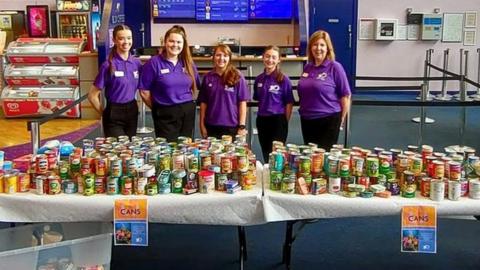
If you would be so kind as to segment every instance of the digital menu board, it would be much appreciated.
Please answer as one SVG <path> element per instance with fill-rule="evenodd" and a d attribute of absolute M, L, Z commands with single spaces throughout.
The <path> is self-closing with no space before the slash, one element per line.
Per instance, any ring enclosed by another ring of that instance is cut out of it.
<path fill-rule="evenodd" d="M 288 20 L 292 18 L 293 0 L 250 0 L 249 11 L 249 19 L 257 19 L 264 20 L 262 19 L 273 20 Z"/>
<path fill-rule="evenodd" d="M 242 21 L 248 21 L 248 12 L 249 0 L 196 0 L 196 20 L 204 22 L 210 21 L 215 22 Z"/>
<path fill-rule="evenodd" d="M 180 18 L 195 19 L 195 0 L 152 0 L 152 9 L 154 18 L 158 18 L 175 19 Z"/>

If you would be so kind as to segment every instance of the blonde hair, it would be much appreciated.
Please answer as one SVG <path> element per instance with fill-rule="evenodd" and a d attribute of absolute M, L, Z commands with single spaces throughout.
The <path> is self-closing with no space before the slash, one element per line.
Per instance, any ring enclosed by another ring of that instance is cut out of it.
<path fill-rule="evenodd" d="M 332 61 L 336 60 L 335 59 L 335 54 L 332 42 L 330 36 L 327 32 L 322 30 L 318 30 L 311 35 L 309 40 L 308 43 L 308 61 L 310 62 L 314 62 L 315 60 L 314 55 L 313 57 L 312 50 L 313 44 L 319 40 L 319 39 L 323 39 L 325 42 L 327 46 L 327 53 L 326 58 Z"/>

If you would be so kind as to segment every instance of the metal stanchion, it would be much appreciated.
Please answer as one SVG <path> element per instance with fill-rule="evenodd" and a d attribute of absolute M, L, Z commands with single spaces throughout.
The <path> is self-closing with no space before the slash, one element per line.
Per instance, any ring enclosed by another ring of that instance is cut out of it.
<path fill-rule="evenodd" d="M 480 48 L 477 49 L 478 58 L 477 75 L 477 83 L 480 83 Z M 470 97 L 477 101 L 480 101 L 480 87 L 477 87 L 477 93 L 475 94 Z"/>
<path fill-rule="evenodd" d="M 249 146 L 251 147 L 253 143 L 253 130 L 252 109 L 248 107 L 247 108 L 248 120 L 247 131 L 247 137 Z M 249 65 L 247 71 L 248 71 L 249 83 L 250 92 L 252 95 L 253 89 L 253 84 L 251 79 L 253 75 L 253 70 L 252 65 Z"/>
<path fill-rule="evenodd" d="M 417 100 L 422 100 L 422 96 L 424 95 L 423 86 L 424 84 L 426 88 L 426 95 L 425 100 L 429 101 L 433 100 L 433 96 L 429 92 L 429 80 L 426 78 L 429 78 L 431 69 L 429 65 L 431 62 L 431 56 L 434 51 L 433 49 L 429 49 L 427 50 L 426 51 L 426 56 L 424 64 L 424 79 L 422 87 L 422 90 L 417 98 Z M 425 123 L 430 124 L 435 122 L 435 120 L 431 118 L 426 117 L 426 114 L 424 119 Z M 420 117 L 414 117 L 413 119 L 412 117 L 412 121 L 416 123 L 420 123 L 421 121 Z"/>
<path fill-rule="evenodd" d="M 468 58 L 469 52 L 468 50 L 464 51 L 462 49 L 463 54 L 461 54 L 462 59 L 464 56 L 465 58 L 464 64 L 463 75 L 461 72 L 460 85 L 460 91 L 459 95 L 456 99 L 460 101 L 472 101 L 472 99 L 471 98 L 467 96 L 467 92 L 465 78 L 468 78 Z"/>
<path fill-rule="evenodd" d="M 462 76 L 463 74 L 463 61 L 464 49 L 462 48 L 458 51 L 460 52 L 459 56 L 460 55 L 459 71 L 459 75 Z M 463 78 L 460 78 L 459 83 L 459 89 L 458 93 L 452 96 L 454 98 L 458 100 L 460 97 L 460 93 L 463 86 Z"/>
<path fill-rule="evenodd" d="M 147 134 L 153 132 L 153 128 L 147 127 L 145 125 L 145 120 L 146 106 L 141 97 L 140 98 L 140 104 L 139 121 L 139 125 L 137 128 L 137 134 Z"/>
<path fill-rule="evenodd" d="M 40 145 L 40 126 L 38 122 L 30 122 L 31 143 L 32 145 L 32 154 L 35 155 L 36 155 Z"/>
<path fill-rule="evenodd" d="M 344 131 L 345 132 L 344 136 L 344 143 L 345 147 L 349 147 L 350 143 L 350 136 L 351 132 L 350 127 L 351 122 L 350 124 L 351 119 L 350 116 L 351 110 L 351 106 L 350 108 L 350 112 L 348 113 L 347 113 L 345 126 Z"/>
<path fill-rule="evenodd" d="M 452 98 L 452 96 L 447 94 L 446 85 L 446 80 L 443 80 L 442 83 L 442 93 L 436 96 L 435 99 L 445 101 L 450 101 Z M 449 53 L 449 49 L 445 49 L 447 50 L 444 50 L 443 69 L 444 70 L 448 70 L 448 63 Z M 443 78 L 446 79 L 447 75 L 444 71 L 443 75 Z"/>
<path fill-rule="evenodd" d="M 419 128 L 418 145 L 422 145 L 423 144 L 423 140 L 424 128 L 426 121 L 425 122 L 426 116 L 425 106 L 421 106 L 420 109 L 420 124 Z M 428 94 L 427 84 L 423 83 L 421 89 L 421 101 L 423 102 L 427 100 Z"/>

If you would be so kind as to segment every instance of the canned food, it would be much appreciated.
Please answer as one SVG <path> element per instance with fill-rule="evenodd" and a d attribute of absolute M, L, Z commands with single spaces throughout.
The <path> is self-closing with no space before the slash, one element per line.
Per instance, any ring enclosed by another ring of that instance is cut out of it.
<path fill-rule="evenodd" d="M 280 190 L 283 177 L 283 173 L 280 171 L 271 171 L 270 174 L 270 189 L 273 190 Z"/>
<path fill-rule="evenodd" d="M 247 155 L 243 154 L 238 154 L 236 155 L 237 161 L 237 170 L 244 173 L 248 171 L 249 169 L 249 161 Z"/>
<path fill-rule="evenodd" d="M 198 173 L 199 179 L 199 188 L 201 193 L 209 193 L 213 191 L 214 191 L 215 187 L 214 185 L 215 185 L 214 177 L 215 177 L 214 173 L 206 170 L 203 170 Z"/>
<path fill-rule="evenodd" d="M 367 164 L 366 162 L 367 168 L 367 175 L 371 177 L 377 177 L 379 173 L 379 159 L 377 158 L 369 157 L 371 158 L 367 158 Z"/>
<path fill-rule="evenodd" d="M 458 201 L 461 196 L 461 185 L 459 181 L 449 181 L 448 186 L 448 198 L 449 200 Z"/>
<path fill-rule="evenodd" d="M 223 155 L 221 158 L 221 173 L 228 174 L 232 173 L 233 169 L 233 166 L 232 157 L 228 155 Z"/>
<path fill-rule="evenodd" d="M 183 191 L 183 186 L 184 180 L 186 176 L 186 171 L 183 169 L 179 169 L 177 170 L 173 170 L 171 174 L 172 178 L 171 182 L 172 186 L 172 193 L 182 193 Z"/>
<path fill-rule="evenodd" d="M 339 177 L 329 177 L 328 188 L 328 192 L 331 194 L 335 194 L 339 192 L 340 191 L 341 183 L 341 178 Z"/>
<path fill-rule="evenodd" d="M 46 176 L 42 175 L 38 175 L 35 179 L 36 185 L 36 192 L 39 196 L 40 195 L 46 194 L 44 187 L 46 181 L 48 184 Z"/>
<path fill-rule="evenodd" d="M 421 181 L 420 188 L 421 195 L 424 197 L 430 197 L 430 186 L 431 178 L 427 177 L 423 177 Z"/>
<path fill-rule="evenodd" d="M 293 194 L 295 193 L 295 178 L 293 177 L 285 177 L 282 179 L 281 190 L 282 193 Z"/>
<path fill-rule="evenodd" d="M 114 195 L 119 194 L 119 178 L 111 176 L 110 175 L 107 179 L 107 194 L 110 195 Z"/>
<path fill-rule="evenodd" d="M 312 152 L 311 160 L 312 158 L 311 165 L 311 169 L 312 173 L 317 174 L 321 173 L 322 171 L 324 160 L 324 156 L 325 152 L 323 151 L 323 152 L 318 149 L 313 153 Z M 320 149 L 322 150 L 324 149 Z"/>
<path fill-rule="evenodd" d="M 18 175 L 16 174 L 5 174 L 4 177 L 4 193 L 9 194 L 13 194 L 17 192 L 18 180 Z"/>
<path fill-rule="evenodd" d="M 480 199 L 480 181 L 477 179 L 471 179 L 469 182 L 469 197 L 472 199 Z"/>
<path fill-rule="evenodd" d="M 39 174 L 45 174 L 48 170 L 48 160 L 46 155 L 42 154 L 36 156 L 36 173 Z"/>
<path fill-rule="evenodd" d="M 18 175 L 17 184 L 18 184 L 17 188 L 17 192 L 28 192 L 30 189 L 30 175 L 25 173 L 19 173 Z"/>
<path fill-rule="evenodd" d="M 434 171 L 432 177 L 437 178 L 435 179 L 440 179 L 444 178 L 445 174 L 445 165 L 442 161 L 438 160 L 434 160 L 436 161 L 433 161 L 433 165 Z"/>
<path fill-rule="evenodd" d="M 430 185 L 430 199 L 434 201 L 441 201 L 444 199 L 445 195 L 445 184 L 443 180 L 431 180 Z"/>
<path fill-rule="evenodd" d="M 454 180 L 457 181 L 461 179 L 461 172 L 462 168 L 460 163 L 454 161 L 450 161 L 449 163 L 448 161 L 449 172 L 449 176 L 450 180 Z"/>
<path fill-rule="evenodd" d="M 59 176 L 53 175 L 51 175 L 47 177 L 49 188 L 48 194 L 51 195 L 61 194 L 61 185 Z"/>

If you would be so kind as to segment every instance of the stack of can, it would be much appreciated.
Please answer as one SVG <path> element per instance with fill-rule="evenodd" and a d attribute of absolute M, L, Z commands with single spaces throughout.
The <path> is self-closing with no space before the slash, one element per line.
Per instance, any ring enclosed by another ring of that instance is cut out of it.
<path fill-rule="evenodd" d="M 310 194 L 318 195 L 323 193 L 340 194 L 350 198 L 359 196 L 367 198 L 375 195 L 384 198 L 394 195 L 400 195 L 406 198 L 415 198 L 418 190 L 422 196 L 438 201 L 446 197 L 452 200 L 457 200 L 463 196 L 468 196 L 473 199 L 480 199 L 480 182 L 477 174 L 480 170 L 480 161 L 473 150 L 463 153 L 449 151 L 446 153 L 434 152 L 432 147 L 427 145 L 417 146 L 409 145 L 407 150 L 395 149 L 386 150 L 379 147 L 370 150 L 359 147 L 345 148 L 341 145 L 334 145 L 329 153 L 313 144 L 299 146 L 292 144 L 284 145 L 280 142 L 274 142 L 269 164 L 270 172 L 270 189 L 287 193 Z"/>
<path fill-rule="evenodd" d="M 172 193 L 180 193 L 189 194 L 197 192 L 208 193 L 215 190 L 233 193 L 242 189 L 251 189 L 256 183 L 256 157 L 248 147 L 244 136 L 237 136 L 234 141 L 231 136 L 223 136 L 221 140 L 213 138 L 193 140 L 187 137 L 179 137 L 177 141 L 168 143 L 164 138 L 141 137 L 132 137 L 131 141 L 127 136 L 121 136 L 117 138 L 111 137 L 106 138 L 100 137 L 94 140 L 84 139 L 81 147 L 74 149 L 70 156 L 61 159 L 56 149 L 49 150 L 44 154 L 36 154 L 27 173 L 22 173 L 17 170 L 10 169 L 0 175 L 0 193 L 6 193 L 25 192 L 34 187 L 37 194 L 44 194 L 55 195 L 63 192 L 68 194 L 77 193 L 87 196 L 95 194 L 150 195 Z M 226 181 L 230 181 L 231 190 L 227 190 Z M 34 180 L 31 185 L 30 178 Z"/>

